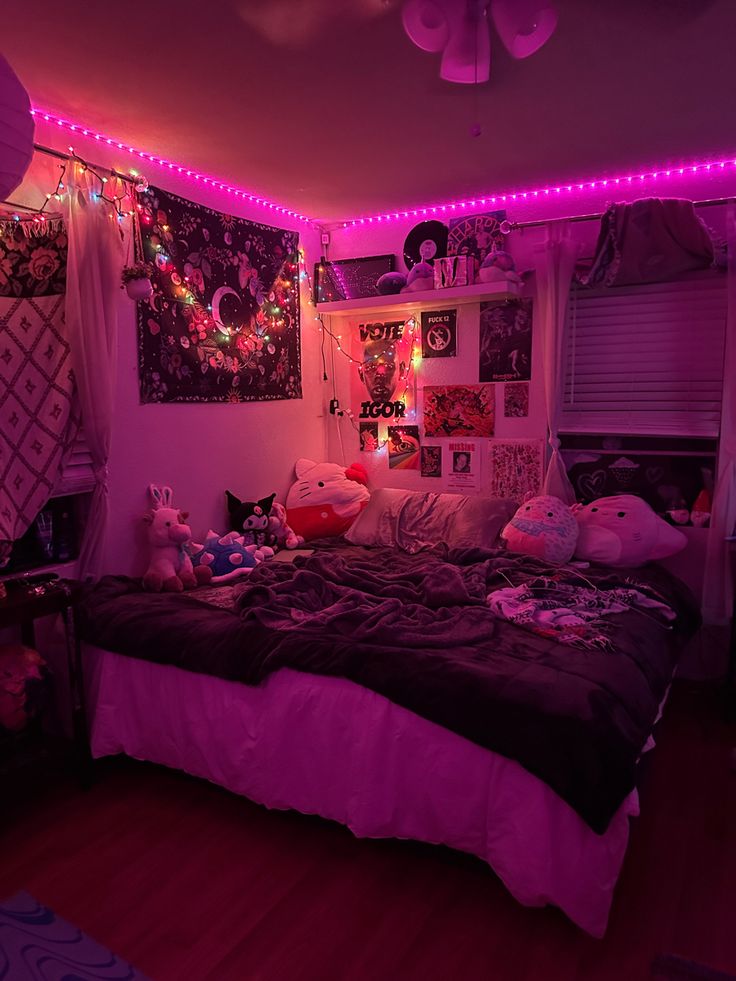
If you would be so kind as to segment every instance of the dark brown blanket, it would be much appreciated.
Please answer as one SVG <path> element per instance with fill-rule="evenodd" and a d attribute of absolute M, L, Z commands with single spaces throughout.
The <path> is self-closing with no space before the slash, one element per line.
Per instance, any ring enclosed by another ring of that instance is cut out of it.
<path fill-rule="evenodd" d="M 107 577 L 91 590 L 83 603 L 81 620 L 84 638 L 105 649 L 253 685 L 282 667 L 345 677 L 483 746 L 515 760 L 553 789 L 600 833 L 634 785 L 637 760 L 671 678 L 681 641 L 698 626 L 698 612 L 685 586 L 658 567 L 615 574 L 599 568 L 582 573 L 601 590 L 628 583 L 666 602 L 678 616 L 672 626 L 648 612 L 632 611 L 609 618 L 611 650 L 582 651 L 532 634 L 493 616 L 485 600 L 489 590 L 555 572 L 536 560 L 496 550 L 470 549 L 448 551 L 443 547 L 411 556 L 390 548 L 324 548 L 293 563 L 263 563 L 236 592 L 232 609 L 207 606 L 194 595 L 145 594 L 134 580 Z M 567 581 L 580 581 L 575 573 Z"/>

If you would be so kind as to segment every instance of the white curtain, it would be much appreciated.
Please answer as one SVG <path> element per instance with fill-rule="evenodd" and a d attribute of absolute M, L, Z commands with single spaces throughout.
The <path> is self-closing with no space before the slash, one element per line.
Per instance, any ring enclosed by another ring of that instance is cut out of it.
<path fill-rule="evenodd" d="M 81 167 L 72 164 L 67 174 L 64 213 L 69 237 L 66 302 L 66 319 L 86 444 L 90 451 L 95 471 L 96 482 L 80 554 L 80 576 L 97 575 L 101 563 L 108 515 L 108 464 L 115 390 L 118 317 L 121 275 L 124 258 L 124 246 L 118 216 L 110 217 L 111 205 L 99 196 L 100 185 L 97 179 Z M 104 187 L 114 187 L 112 181 Z"/>
<path fill-rule="evenodd" d="M 542 343 L 545 398 L 550 455 L 542 493 L 556 496 L 571 505 L 575 498 L 560 451 L 558 428 L 564 373 L 564 329 L 566 309 L 574 270 L 576 251 L 567 221 L 549 223 L 545 230 L 545 240 L 535 251 L 535 262 L 537 297 L 535 315 L 535 330 Z"/>
<path fill-rule="evenodd" d="M 733 581 L 730 549 L 735 543 L 729 543 L 725 540 L 734 534 L 736 526 L 736 205 L 731 201 L 727 213 L 728 274 L 727 288 L 728 302 L 721 425 L 718 466 L 718 478 L 715 490 L 708 538 L 703 593 L 703 614 L 707 623 L 726 623 L 730 616 L 733 600 Z"/>

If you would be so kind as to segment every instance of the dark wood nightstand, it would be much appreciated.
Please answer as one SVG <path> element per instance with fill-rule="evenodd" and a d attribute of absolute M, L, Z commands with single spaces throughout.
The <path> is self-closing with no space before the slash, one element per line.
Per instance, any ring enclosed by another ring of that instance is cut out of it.
<path fill-rule="evenodd" d="M 82 654 L 74 617 L 75 607 L 81 593 L 81 585 L 73 580 L 38 581 L 41 577 L 5 581 L 7 595 L 0 599 L 0 628 L 19 627 L 22 643 L 30 647 L 35 647 L 35 620 L 56 614 L 61 615 L 64 627 L 75 764 L 81 783 L 86 786 L 91 782 L 92 769 L 86 718 Z"/>

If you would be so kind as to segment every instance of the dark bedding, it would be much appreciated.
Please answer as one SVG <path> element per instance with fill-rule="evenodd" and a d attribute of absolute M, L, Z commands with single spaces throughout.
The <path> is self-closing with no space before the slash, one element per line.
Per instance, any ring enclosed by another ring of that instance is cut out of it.
<path fill-rule="evenodd" d="M 536 560 L 480 548 L 448 550 L 443 546 L 413 556 L 390 548 L 333 547 L 326 543 L 313 554 L 290 563 L 262 563 L 233 594 L 230 609 L 200 602 L 196 594 L 143 594 L 139 581 L 109 576 L 90 589 L 79 612 L 82 635 L 88 642 L 115 652 L 254 685 L 282 667 L 347 678 L 487 748 L 515 760 L 545 782 L 600 834 L 634 784 L 637 760 L 671 678 L 681 642 L 698 626 L 698 612 L 686 587 L 658 566 L 628 572 L 585 569 L 584 578 L 602 590 L 633 582 L 648 595 L 664 601 L 678 615 L 670 626 L 649 611 L 633 610 L 610 617 L 605 628 L 610 638 L 610 650 L 582 650 L 539 636 L 493 616 L 485 601 L 489 590 L 555 572 Z"/>

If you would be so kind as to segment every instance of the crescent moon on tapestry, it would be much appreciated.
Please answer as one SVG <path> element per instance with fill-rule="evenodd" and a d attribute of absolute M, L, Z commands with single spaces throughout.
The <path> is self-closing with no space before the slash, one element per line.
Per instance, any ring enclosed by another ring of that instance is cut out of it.
<path fill-rule="evenodd" d="M 230 329 L 231 325 L 223 323 L 220 314 L 220 305 L 224 296 L 231 294 L 236 297 L 240 304 L 241 298 L 236 290 L 228 286 L 224 286 L 217 289 L 214 294 L 212 300 L 212 317 L 215 323 L 220 327 Z"/>

